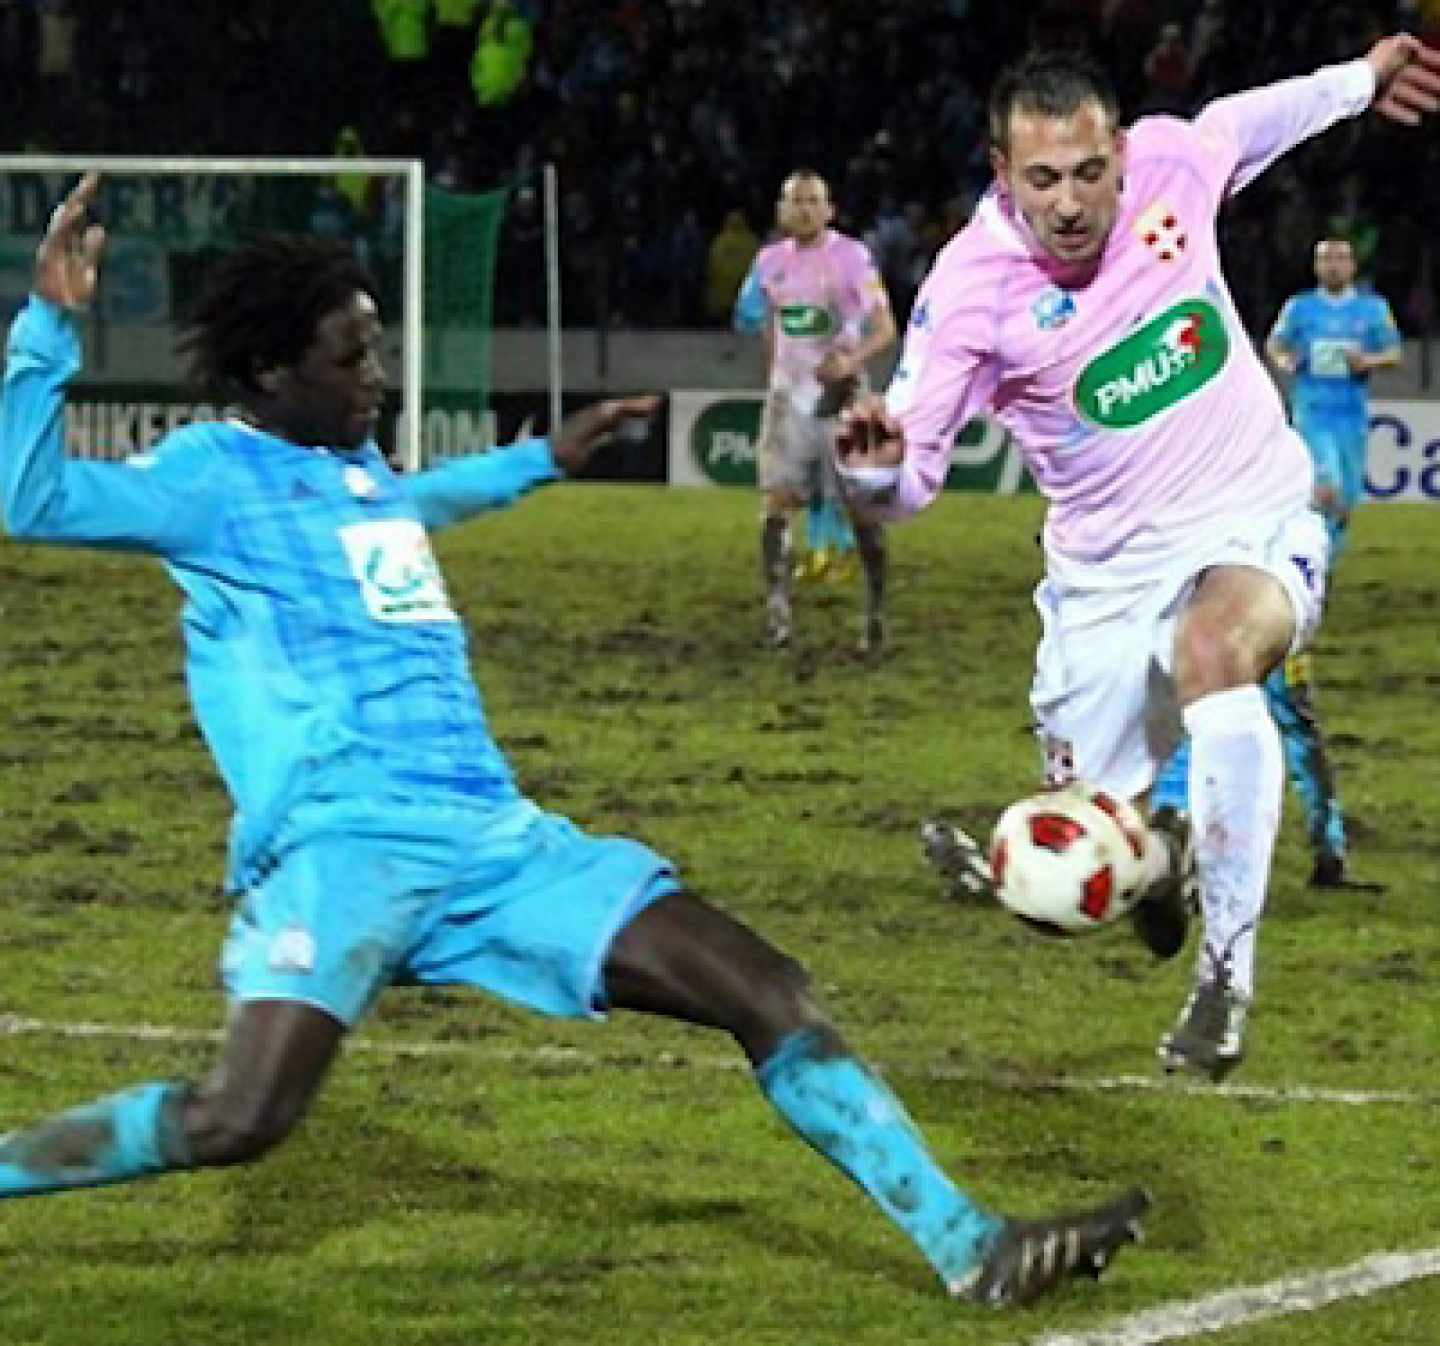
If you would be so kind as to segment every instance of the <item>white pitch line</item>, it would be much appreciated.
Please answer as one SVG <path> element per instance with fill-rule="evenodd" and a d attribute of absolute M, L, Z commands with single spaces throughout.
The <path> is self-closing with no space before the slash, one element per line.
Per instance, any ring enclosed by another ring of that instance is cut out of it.
<path fill-rule="evenodd" d="M 1196 1300 L 1169 1304 L 1146 1310 L 1091 1331 L 1047 1335 L 1032 1339 L 1028 1346 L 1150 1346 L 1224 1332 L 1237 1327 L 1295 1313 L 1310 1313 L 1343 1300 L 1362 1298 L 1420 1279 L 1440 1275 L 1440 1246 L 1416 1251 L 1375 1253 L 1353 1264 L 1221 1292 Z"/>
<path fill-rule="evenodd" d="M 1021 1092 L 1150 1093 L 1164 1095 L 1218 1097 L 1275 1104 L 1313 1104 L 1361 1107 L 1381 1105 L 1424 1106 L 1440 1105 L 1440 1092 L 1385 1089 L 1346 1089 L 1306 1085 L 1212 1084 L 1194 1079 L 1160 1075 L 1124 1075 L 1105 1077 L 1031 1076 L 1018 1072 L 969 1069 L 937 1063 L 880 1064 L 888 1073 L 937 1081 L 974 1082 Z M 509 1064 L 565 1064 L 577 1069 L 606 1069 L 637 1064 L 629 1053 L 622 1063 L 599 1054 L 563 1046 L 516 1047 L 494 1043 L 385 1040 L 356 1035 L 347 1041 L 346 1050 L 394 1057 L 432 1058 L 455 1057 L 497 1061 Z M 47 1036 L 68 1039 L 102 1039 L 203 1044 L 220 1042 L 224 1035 L 218 1030 L 189 1029 L 146 1023 L 55 1022 L 0 1012 L 0 1037 Z M 709 1071 L 743 1071 L 749 1068 L 740 1056 L 662 1052 L 638 1064 L 667 1069 L 688 1068 Z"/>

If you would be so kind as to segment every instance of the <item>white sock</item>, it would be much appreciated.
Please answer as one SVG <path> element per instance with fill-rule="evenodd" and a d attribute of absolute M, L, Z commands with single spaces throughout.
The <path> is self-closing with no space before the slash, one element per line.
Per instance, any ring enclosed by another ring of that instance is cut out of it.
<path fill-rule="evenodd" d="M 1196 843 L 1204 933 L 1198 971 L 1206 979 L 1228 964 L 1232 987 L 1247 998 L 1253 993 L 1256 930 L 1266 899 L 1271 862 L 1279 826 L 1284 779 L 1282 743 L 1260 686 L 1247 686 L 1209 694 L 1184 709 L 1183 718 L 1192 741 L 1189 788 Z"/>

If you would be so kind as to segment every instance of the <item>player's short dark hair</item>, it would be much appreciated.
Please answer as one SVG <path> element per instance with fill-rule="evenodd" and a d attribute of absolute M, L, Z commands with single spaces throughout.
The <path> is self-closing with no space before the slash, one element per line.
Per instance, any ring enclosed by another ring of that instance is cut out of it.
<path fill-rule="evenodd" d="M 1068 118 L 1087 102 L 1098 102 L 1113 126 L 1119 123 L 1119 102 L 1114 86 L 1104 69 L 1092 58 L 1078 49 L 1035 50 L 1003 69 L 992 88 L 989 105 L 989 130 L 992 143 L 1003 151 L 1007 146 L 1012 120 L 1017 111 L 1049 118 Z"/>
<path fill-rule="evenodd" d="M 334 239 L 288 234 L 255 234 L 221 256 L 205 275 L 199 296 L 183 322 L 180 350 L 189 357 L 191 379 L 206 395 L 224 402 L 254 391 L 256 373 L 265 368 L 297 363 L 313 340 L 320 320 L 352 299 L 358 291 L 377 297 L 376 281 L 348 244 Z"/>

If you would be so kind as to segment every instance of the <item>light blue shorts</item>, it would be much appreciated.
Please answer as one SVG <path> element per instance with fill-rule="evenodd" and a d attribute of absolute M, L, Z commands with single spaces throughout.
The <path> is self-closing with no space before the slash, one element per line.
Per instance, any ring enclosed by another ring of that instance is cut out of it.
<path fill-rule="evenodd" d="M 262 877 L 240 900 L 223 951 L 221 971 L 231 1000 L 278 999 L 305 1001 L 352 1025 L 389 984 L 469 985 L 542 1013 L 573 1017 L 604 1017 L 603 963 L 614 938 L 647 904 L 679 887 L 669 861 L 633 839 L 590 836 L 564 818 L 519 800 L 498 809 L 458 805 L 301 805 L 281 829 Z"/>
<path fill-rule="evenodd" d="M 1311 411 L 1297 411 L 1294 418 L 1295 427 L 1309 448 L 1314 461 L 1317 484 L 1330 487 L 1338 494 L 1342 509 L 1350 511 L 1363 499 L 1365 488 L 1365 473 L 1368 439 L 1368 418 L 1364 415 L 1346 415 L 1324 414 Z"/>

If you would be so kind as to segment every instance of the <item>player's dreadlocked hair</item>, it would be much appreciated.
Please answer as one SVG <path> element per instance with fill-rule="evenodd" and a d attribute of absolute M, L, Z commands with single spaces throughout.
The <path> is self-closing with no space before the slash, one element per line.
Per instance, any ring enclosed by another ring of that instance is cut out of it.
<path fill-rule="evenodd" d="M 1105 71 L 1088 55 L 1073 49 L 1035 50 L 1002 71 L 993 86 L 989 104 L 989 130 L 992 143 L 1002 151 L 1007 148 L 1012 119 L 1016 111 L 1048 118 L 1067 118 L 1088 102 L 1098 102 L 1113 126 L 1119 123 L 1119 105 L 1114 86 Z"/>
<path fill-rule="evenodd" d="M 296 363 L 311 343 L 320 319 L 348 302 L 358 290 L 376 297 L 376 281 L 347 244 L 331 239 L 285 234 L 255 234 L 222 257 L 207 274 L 197 301 L 183 323 L 180 350 L 189 357 L 191 378 L 206 395 L 224 403 L 254 392 L 256 373 L 271 367 Z"/>

